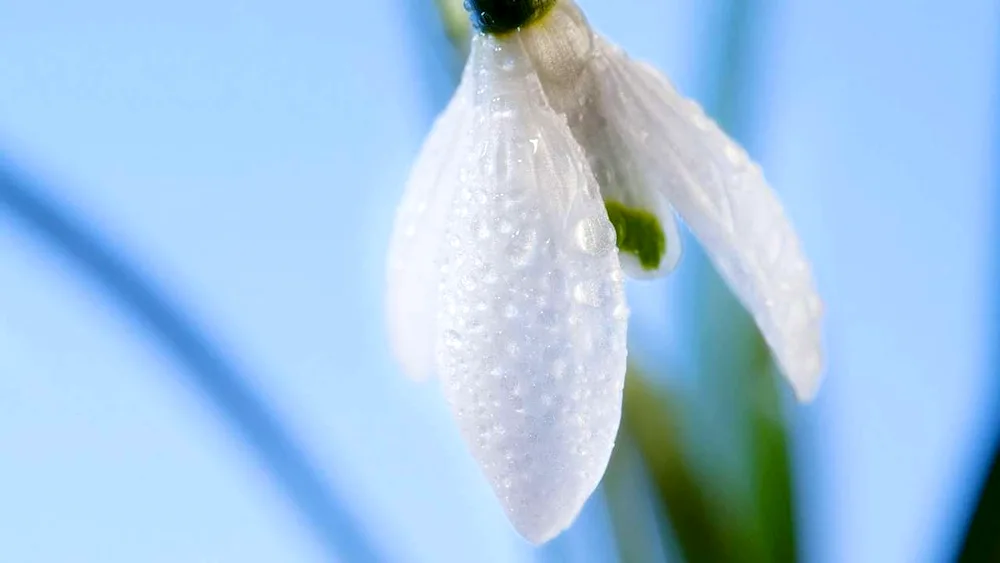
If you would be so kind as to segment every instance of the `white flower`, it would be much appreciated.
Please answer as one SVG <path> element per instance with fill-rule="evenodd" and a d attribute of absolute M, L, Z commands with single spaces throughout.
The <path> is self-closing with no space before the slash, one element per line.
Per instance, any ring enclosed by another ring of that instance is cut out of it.
<path fill-rule="evenodd" d="M 573 0 L 472 0 L 467 2 L 478 28 L 461 85 L 430 134 L 413 171 L 399 210 L 389 258 L 387 312 L 395 352 L 408 374 L 419 379 L 436 372 L 463 435 L 516 529 L 531 542 L 546 542 L 570 525 L 604 473 L 618 430 L 626 365 L 627 312 L 622 274 L 644 278 L 668 273 L 681 255 L 675 210 L 709 252 L 714 264 L 752 314 L 800 400 L 813 397 L 820 377 L 820 302 L 797 237 L 758 168 L 693 102 L 683 98 L 653 67 L 634 61 L 591 29 Z"/>

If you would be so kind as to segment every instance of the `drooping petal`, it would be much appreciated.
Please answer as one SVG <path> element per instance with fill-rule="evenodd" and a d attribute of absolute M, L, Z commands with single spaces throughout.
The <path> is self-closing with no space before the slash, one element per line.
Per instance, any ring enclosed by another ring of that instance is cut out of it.
<path fill-rule="evenodd" d="M 535 65 L 548 100 L 555 111 L 565 115 L 574 137 L 584 150 L 607 205 L 609 217 L 617 231 L 617 242 L 624 271 L 633 278 L 652 278 L 664 275 L 673 270 L 681 257 L 681 239 L 673 210 L 663 193 L 651 188 L 643 170 L 629 149 L 618 128 L 601 110 L 604 103 L 601 97 L 600 78 L 591 64 L 599 41 L 579 8 L 571 0 L 561 0 L 551 12 L 521 33 L 525 46 Z"/>
<path fill-rule="evenodd" d="M 823 308 L 799 240 L 772 189 L 767 184 L 758 165 L 707 116 L 697 103 L 682 97 L 658 71 L 645 64 L 628 59 L 621 50 L 597 36 L 591 69 L 597 79 L 596 110 L 600 112 L 621 148 L 631 154 L 630 169 L 644 177 L 643 185 L 664 195 L 707 250 L 714 265 L 753 316 L 800 400 L 809 400 L 816 394 L 821 374 L 821 320 Z"/>
<path fill-rule="evenodd" d="M 405 373 L 415 380 L 425 379 L 433 372 L 435 323 L 438 306 L 438 285 L 440 278 L 437 255 L 444 239 L 444 222 L 458 186 L 458 170 L 470 143 L 469 125 L 472 121 L 471 80 L 465 77 L 448 106 L 435 123 L 412 170 L 397 212 L 388 255 L 386 313 L 393 350 Z"/>
<path fill-rule="evenodd" d="M 561 117 L 550 109 L 517 35 L 501 38 L 479 35 L 474 39 L 471 62 L 476 89 L 473 147 L 460 173 L 461 183 L 447 221 L 439 320 L 438 374 L 463 436 L 516 529 L 531 542 L 544 542 L 569 526 L 599 482 L 609 460 L 619 424 L 625 371 L 627 311 L 614 234 L 586 159 Z"/>

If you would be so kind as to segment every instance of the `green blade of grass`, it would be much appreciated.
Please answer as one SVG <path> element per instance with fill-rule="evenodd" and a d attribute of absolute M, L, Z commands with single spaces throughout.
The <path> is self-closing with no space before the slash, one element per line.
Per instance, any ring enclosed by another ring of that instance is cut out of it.
<path fill-rule="evenodd" d="M 733 533 L 727 530 L 727 520 L 716 513 L 710 497 L 684 453 L 676 416 L 675 402 L 666 393 L 653 388 L 638 370 L 631 370 L 627 378 L 624 403 L 623 428 L 635 445 L 648 470 L 656 492 L 670 522 L 672 534 L 684 559 L 690 563 L 729 561 L 739 561 Z"/>
<path fill-rule="evenodd" d="M 751 384 L 754 392 L 750 412 L 752 474 L 751 479 L 756 518 L 760 530 L 762 547 L 766 561 L 776 563 L 794 563 L 798 557 L 798 542 L 796 536 L 795 507 L 793 493 L 793 476 L 789 448 L 789 441 L 780 403 L 779 382 L 774 375 L 763 339 L 757 334 L 757 344 L 762 359 L 750 375 L 753 380 Z"/>

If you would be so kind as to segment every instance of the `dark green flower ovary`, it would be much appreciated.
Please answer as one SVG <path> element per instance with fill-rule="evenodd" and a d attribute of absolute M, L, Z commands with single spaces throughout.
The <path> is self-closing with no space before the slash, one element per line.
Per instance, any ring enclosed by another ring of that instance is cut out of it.
<path fill-rule="evenodd" d="M 501 35 L 512 32 L 535 21 L 547 13 L 551 7 L 555 4 L 555 0 L 466 0 L 465 5 L 472 17 L 473 22 L 477 29 L 488 34 Z"/>
<path fill-rule="evenodd" d="M 658 269 L 667 250 L 667 240 L 661 224 L 655 214 L 644 209 L 629 207 L 619 202 L 606 199 L 605 204 L 609 219 L 615 228 L 619 251 L 629 253 L 635 256 L 644 270 L 653 271 Z"/>

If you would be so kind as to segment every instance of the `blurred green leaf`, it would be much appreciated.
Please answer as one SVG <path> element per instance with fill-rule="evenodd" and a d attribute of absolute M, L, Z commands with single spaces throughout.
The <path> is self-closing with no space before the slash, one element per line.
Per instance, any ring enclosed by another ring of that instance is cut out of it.
<path fill-rule="evenodd" d="M 631 368 L 626 380 L 622 430 L 635 444 L 650 474 L 656 491 L 669 519 L 674 537 L 685 560 L 691 563 L 739 560 L 732 533 L 726 530 L 728 520 L 715 513 L 708 494 L 685 455 L 675 414 L 677 410 L 675 402 L 667 393 L 653 388 L 638 370 Z"/>
<path fill-rule="evenodd" d="M 602 482 L 605 493 L 606 504 L 617 542 L 619 558 L 623 563 L 650 563 L 660 561 L 671 561 L 677 558 L 667 558 L 667 542 L 662 541 L 664 518 L 646 467 L 631 436 L 623 427 L 618 435 L 613 454 Z"/>
<path fill-rule="evenodd" d="M 777 563 L 791 563 L 797 560 L 797 545 L 792 473 L 787 433 L 782 414 L 777 380 L 770 368 L 767 347 L 757 333 L 758 343 L 765 363 L 749 375 L 755 380 L 753 384 L 757 394 L 750 411 L 750 423 L 752 436 L 751 451 L 753 472 L 752 481 L 755 493 L 753 500 L 766 561 Z"/>

